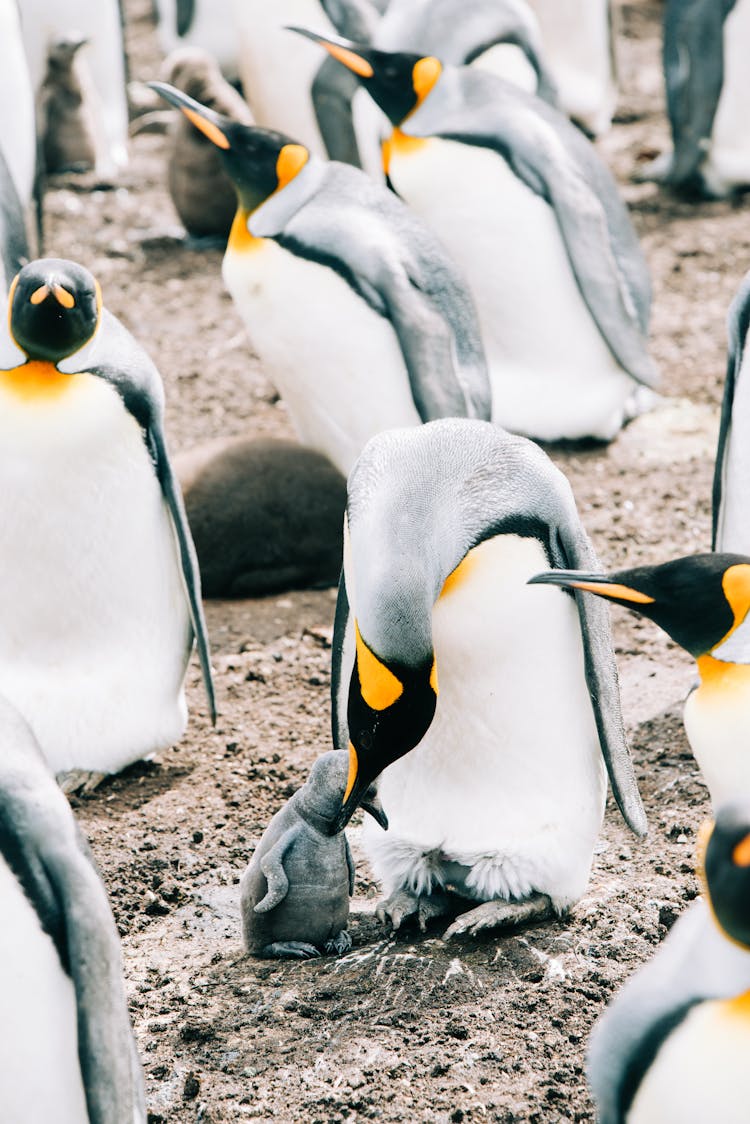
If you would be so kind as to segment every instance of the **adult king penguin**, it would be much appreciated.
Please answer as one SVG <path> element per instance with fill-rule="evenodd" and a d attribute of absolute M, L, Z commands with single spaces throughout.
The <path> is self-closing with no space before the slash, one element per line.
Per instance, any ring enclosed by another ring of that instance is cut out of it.
<path fill-rule="evenodd" d="M 673 187 L 691 194 L 720 197 L 750 185 L 750 122 L 746 111 L 750 94 L 750 77 L 746 63 L 750 37 L 750 0 L 667 0 L 664 19 L 664 47 L 663 58 L 668 110 L 674 150 L 660 158 L 646 169 L 645 176 L 662 180 Z"/>
<path fill-rule="evenodd" d="M 707 841 L 703 863 L 704 895 L 678 920 L 652 960 L 627 982 L 593 1029 L 586 1068 L 601 1124 L 707 1124 L 710 1120 L 728 1124 L 746 1124 L 750 1099 L 750 1070 L 747 1061 L 750 1044 L 750 807 L 746 799 L 720 808 Z"/>
<path fill-rule="evenodd" d="M 360 169 L 320 160 L 282 134 L 233 122 L 163 83 L 151 85 L 184 113 L 221 150 L 226 168 L 237 189 L 239 204 L 223 263 L 224 280 L 248 328 L 255 350 L 286 403 L 301 441 L 324 453 L 346 475 L 369 437 L 389 427 L 414 425 L 440 416 L 490 417 L 491 395 L 474 306 L 464 282 L 435 237 L 383 186 L 373 183 Z"/>
<path fill-rule="evenodd" d="M 176 741 L 185 728 L 184 677 L 195 634 L 212 716 L 215 710 L 197 564 L 179 490 L 172 473 L 163 432 L 163 387 L 155 366 L 117 319 L 102 308 L 99 286 L 88 270 L 70 261 L 45 259 L 27 264 L 12 282 L 9 298 L 9 323 L 18 359 L 0 372 L 0 507 L 5 545 L 0 557 L 0 691 L 27 716 L 54 772 L 111 773 Z"/>
<path fill-rule="evenodd" d="M 0 930 L 0 984 L 3 996 L 3 1017 L 0 1021 L 0 1086 L 2 1090 L 2 1118 L 10 1124 L 146 1124 L 143 1080 L 130 1025 L 123 983 L 119 942 L 106 894 L 67 802 L 44 765 L 38 743 L 20 713 L 0 697 L 0 896 L 3 918 Z"/>
<path fill-rule="evenodd" d="M 714 550 L 750 554 L 750 504 L 747 499 L 750 489 L 750 377 L 746 360 L 747 331 L 750 320 L 750 272 L 745 277 L 730 308 L 728 316 L 728 357 L 713 485 L 713 511 L 712 546 Z"/>
<path fill-rule="evenodd" d="M 493 385 L 493 420 L 511 431 L 547 441 L 583 438 L 612 439 L 625 422 L 651 404 L 656 375 L 645 346 L 650 304 L 650 280 L 637 238 L 614 181 L 589 142 L 559 111 L 492 74 L 467 67 L 445 67 L 437 58 L 385 52 L 340 39 L 332 40 L 304 32 L 355 73 L 389 118 L 394 130 L 384 145 L 384 163 L 393 187 L 435 231 L 466 277 L 475 297 Z"/>
<path fill-rule="evenodd" d="M 655 566 L 643 566 L 610 574 L 556 570 L 534 576 L 532 583 L 550 584 L 596 594 L 651 619 L 696 660 L 701 682 L 686 699 L 684 717 L 686 734 L 709 789 L 714 808 L 750 789 L 750 560 L 750 556 L 720 553 L 688 556 Z"/>
<path fill-rule="evenodd" d="M 623 731 L 616 672 L 606 614 L 557 593 L 538 604 L 525 584 L 540 561 L 562 566 L 594 556 L 566 480 L 537 446 L 484 422 L 450 419 L 381 434 L 370 441 L 350 475 L 342 578 L 335 622 L 332 688 L 334 743 L 350 751 L 350 772 L 337 829 L 344 826 L 372 781 L 380 774 L 379 792 L 390 829 L 385 834 L 365 828 L 365 848 L 389 896 L 380 911 L 396 926 L 412 912 L 423 922 L 462 901 L 476 906 L 453 923 L 447 936 L 541 917 L 566 909 L 584 892 L 604 809 L 607 767 L 618 804 L 634 832 L 644 834 L 646 824 Z"/>

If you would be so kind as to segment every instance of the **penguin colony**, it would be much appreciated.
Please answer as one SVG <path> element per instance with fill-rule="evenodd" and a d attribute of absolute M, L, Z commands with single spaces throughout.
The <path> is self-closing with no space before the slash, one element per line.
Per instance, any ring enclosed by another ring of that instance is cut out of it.
<path fill-rule="evenodd" d="M 715 467 L 712 552 L 605 571 L 582 524 L 569 481 L 535 440 L 616 440 L 625 424 L 657 407 L 658 374 L 648 351 L 651 281 L 628 211 L 593 139 L 609 129 L 616 104 L 615 14 L 604 0 L 287 0 L 269 3 L 159 0 L 155 7 L 170 80 L 149 84 L 176 112 L 164 157 L 173 201 L 188 234 L 226 239 L 222 276 L 265 371 L 280 393 L 301 443 L 225 439 L 172 463 L 165 432 L 163 380 L 141 343 L 107 308 L 82 226 L 80 263 L 55 257 L 31 211 L 44 192 L 38 169 L 115 179 L 127 160 L 125 60 L 118 4 L 0 0 L 0 296 L 7 309 L 0 335 L 0 836 L 0 969 L 6 1013 L 0 1021 L 0 1116 L 12 1124 L 146 1124 L 144 1081 L 128 1014 L 119 941 L 107 896 L 63 791 L 94 794 L 105 778 L 174 745 L 186 729 L 185 681 L 191 652 L 198 654 L 208 720 L 217 714 L 202 594 L 241 596 L 338 582 L 331 657 L 331 744 L 259 838 L 237 892 L 245 950 L 254 956 L 303 960 L 347 953 L 355 866 L 345 828 L 358 807 L 370 813 L 359 839 L 382 894 L 375 914 L 386 932 L 441 923 L 443 940 L 489 933 L 500 951 L 503 931 L 549 919 L 574 931 L 602 826 L 608 783 L 625 824 L 639 838 L 648 828 L 626 737 L 607 600 L 654 622 L 695 660 L 697 679 L 684 705 L 684 727 L 712 806 L 697 861 L 704 892 L 601 1016 L 592 1034 L 586 1073 L 600 1124 L 747 1124 L 750 1092 L 750 551 L 747 339 L 750 273 L 729 310 L 729 355 Z M 665 0 L 663 61 L 672 150 L 638 172 L 689 199 L 725 197 L 750 185 L 747 48 L 750 43 L 750 0 Z"/>

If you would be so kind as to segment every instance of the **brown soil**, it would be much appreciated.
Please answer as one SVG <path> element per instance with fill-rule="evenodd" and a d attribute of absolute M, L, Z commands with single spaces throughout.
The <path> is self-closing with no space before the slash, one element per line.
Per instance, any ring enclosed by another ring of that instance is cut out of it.
<path fill-rule="evenodd" d="M 684 739 L 678 703 L 693 675 L 690 660 L 651 625 L 617 610 L 615 620 L 624 704 L 651 829 L 644 843 L 631 837 L 610 802 L 588 892 L 569 919 L 507 937 L 444 944 L 438 927 L 422 940 L 414 932 L 392 938 L 380 930 L 372 914 L 378 890 L 361 861 L 352 918 L 353 952 L 342 958 L 287 965 L 244 958 L 239 937 L 237 883 L 262 829 L 329 742 L 329 641 L 335 595 L 329 591 L 208 605 L 220 714 L 216 730 L 209 725 L 196 666 L 190 672 L 191 727 L 181 745 L 107 783 L 89 799 L 73 801 L 107 884 L 122 937 L 132 1015 L 146 1074 L 150 1121 L 335 1121 L 362 1117 L 390 1121 L 580 1121 L 593 1119 L 582 1070 L 589 1027 L 609 997 L 654 948 L 696 892 L 693 865 L 695 831 L 708 811 L 706 793 Z M 651 264 L 654 282 L 653 354 L 662 366 L 665 400 L 657 412 L 634 424 L 609 448 L 551 452 L 573 482 L 583 519 L 606 565 L 662 560 L 709 546 L 710 484 L 725 360 L 725 312 L 749 261 L 750 227 L 744 202 L 690 205 L 628 180 L 634 166 L 666 142 L 659 57 L 660 4 L 653 0 L 622 1 L 619 52 L 622 92 L 618 122 L 600 149 L 619 177 Z M 108 305 L 151 352 L 166 382 L 172 451 L 227 433 L 291 435 L 288 416 L 256 360 L 220 278 L 220 252 L 187 250 L 175 237 L 177 222 L 164 187 L 163 137 L 145 134 L 134 139 L 131 165 L 115 189 L 83 193 L 72 179 L 58 179 L 46 199 L 48 253 L 80 259 L 99 276 Z M 159 64 L 148 0 L 127 0 L 132 76 L 154 78 Z"/>

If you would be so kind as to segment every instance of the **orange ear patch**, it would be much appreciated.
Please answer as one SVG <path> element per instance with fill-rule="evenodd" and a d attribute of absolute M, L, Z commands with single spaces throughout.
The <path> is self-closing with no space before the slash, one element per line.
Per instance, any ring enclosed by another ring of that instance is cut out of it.
<path fill-rule="evenodd" d="M 441 63 L 437 58 L 431 56 L 420 59 L 415 65 L 412 72 L 412 84 L 418 99 L 418 104 L 422 103 L 434 87 L 440 77 L 443 68 Z"/>
<path fill-rule="evenodd" d="M 363 641 L 357 625 L 355 624 L 357 659 L 362 698 L 371 710 L 382 711 L 393 705 L 403 693 L 403 685 L 398 679 L 374 654 Z"/>
<path fill-rule="evenodd" d="M 282 147 L 277 158 L 276 171 L 278 183 L 277 190 L 281 190 L 285 186 L 302 170 L 309 158 L 309 151 L 305 146 L 298 144 L 287 144 Z"/>
<path fill-rule="evenodd" d="M 732 854 L 732 860 L 735 865 L 741 867 L 750 867 L 750 835 L 748 835 L 738 843 L 734 848 Z"/>

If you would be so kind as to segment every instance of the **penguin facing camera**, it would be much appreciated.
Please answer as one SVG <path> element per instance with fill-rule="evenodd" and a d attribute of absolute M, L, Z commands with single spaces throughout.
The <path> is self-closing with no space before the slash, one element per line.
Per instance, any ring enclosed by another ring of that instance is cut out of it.
<path fill-rule="evenodd" d="M 83 172 L 94 168 L 97 163 L 97 142 L 95 121 L 91 106 L 93 92 L 90 79 L 80 65 L 79 51 L 89 43 L 87 36 L 72 34 L 57 40 L 50 45 L 47 60 L 47 67 L 39 95 L 39 134 L 46 173 Z"/>
<path fill-rule="evenodd" d="M 700 863 L 705 893 L 677 921 L 651 961 L 629 979 L 594 1026 L 588 1051 L 587 1072 L 600 1124 L 701 1124 L 711 1121 L 734 1124 L 746 1124 L 750 1099 L 750 1070 L 746 1062 L 750 1045 L 750 807 L 746 798 L 721 807 L 703 845 L 706 854 Z"/>
<path fill-rule="evenodd" d="M 350 898 L 354 891 L 355 869 L 345 832 L 334 828 L 347 780 L 348 754 L 332 751 L 321 755 L 313 764 L 307 781 L 271 819 L 241 880 L 241 906 L 244 944 L 249 953 L 264 957 L 303 959 L 320 956 L 321 952 L 341 954 L 352 946 L 347 927 Z M 363 796 L 362 806 L 385 829 L 387 824 L 374 788 Z"/>
<path fill-rule="evenodd" d="M 342 563 L 342 527 L 346 498 L 346 481 L 324 456 L 291 441 L 238 438 L 219 440 L 180 455 L 175 459 L 175 469 L 182 486 L 187 516 L 200 567 L 203 597 L 255 597 L 294 589 L 327 588 L 337 585 Z"/>
<path fill-rule="evenodd" d="M 369 437 L 392 426 L 417 426 L 423 421 L 442 416 L 490 417 L 491 393 L 475 310 L 468 288 L 438 241 L 395 195 L 354 167 L 316 159 L 306 148 L 281 134 L 232 122 L 165 84 L 151 84 L 216 145 L 238 192 L 239 204 L 223 263 L 223 278 L 247 327 L 255 352 L 285 401 L 301 442 L 323 453 L 346 475 Z"/>
<path fill-rule="evenodd" d="M 495 75 L 469 67 L 451 67 L 432 56 L 381 50 L 296 29 L 317 42 L 353 73 L 390 120 L 391 132 L 383 144 L 384 162 L 392 187 L 434 231 L 465 276 L 476 301 L 493 391 L 493 421 L 505 428 L 544 441 L 589 438 L 611 441 L 627 421 L 653 406 L 657 375 L 646 347 L 651 295 L 649 272 L 631 221 L 613 178 L 589 141 L 561 112 Z"/>
<path fill-rule="evenodd" d="M 201 132 L 193 127 L 182 114 L 178 114 L 171 138 L 171 148 L 168 159 L 168 184 L 174 206 L 188 234 L 196 238 L 219 238 L 224 244 L 229 234 L 237 207 L 235 189 L 221 162 L 218 150 Z M 214 110 L 247 125 L 253 125 L 252 114 L 241 96 L 224 78 L 214 57 L 197 47 L 184 47 L 176 50 L 166 59 L 162 68 L 165 81 Z"/>
<path fill-rule="evenodd" d="M 25 266 L 13 281 L 8 299 L 10 332 L 18 358 L 0 373 L 0 512 L 7 546 L 0 555 L 0 691 L 27 716 L 54 773 L 70 773 L 70 785 L 89 784 L 173 743 L 182 735 L 187 719 L 183 684 L 195 636 L 211 715 L 215 709 L 198 568 L 178 484 L 172 472 L 163 429 L 164 394 L 160 376 L 148 356 L 114 316 L 102 308 L 100 286 L 85 267 L 60 259 L 42 259 Z"/>
<path fill-rule="evenodd" d="M 0 1079 L 3 1119 L 14 1124 L 40 1124 L 43 1120 L 71 1124 L 146 1124 L 143 1077 L 129 1020 L 119 941 L 106 893 L 69 806 L 46 767 L 38 744 L 24 718 L 4 699 L 0 698 L 0 893 L 3 917 L 0 929 L 0 984 L 3 996 L 3 1017 L 0 1021 Z"/>
<path fill-rule="evenodd" d="M 349 776 L 337 828 L 342 828 L 375 778 L 390 830 L 383 835 L 365 824 L 363 840 L 368 857 L 388 896 L 379 913 L 396 927 L 414 913 L 420 920 L 468 908 L 447 930 L 446 937 L 538 920 L 566 911 L 584 892 L 604 811 L 607 769 L 622 816 L 636 834 L 647 827 L 622 726 L 617 678 L 606 611 L 590 611 L 595 604 L 556 595 L 538 603 L 526 583 L 541 559 L 558 566 L 595 555 L 580 522 L 568 482 L 538 446 L 485 422 L 451 419 L 378 435 L 367 445 L 349 478 L 343 571 L 334 627 L 332 682 L 334 745 L 350 752 Z"/>
<path fill-rule="evenodd" d="M 687 738 L 705 779 L 714 808 L 750 790 L 750 572 L 750 556 L 724 553 L 690 555 L 660 565 L 639 567 L 608 573 L 556 570 L 534 576 L 530 584 L 547 584 L 598 595 L 652 620 L 696 660 L 700 680 L 685 701 L 684 722 Z"/>

